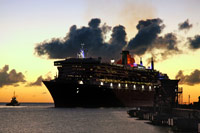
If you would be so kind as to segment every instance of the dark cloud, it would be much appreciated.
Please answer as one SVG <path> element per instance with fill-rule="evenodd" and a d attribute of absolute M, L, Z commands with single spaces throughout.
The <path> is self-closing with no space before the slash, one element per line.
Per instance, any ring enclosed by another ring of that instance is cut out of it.
<path fill-rule="evenodd" d="M 115 26 L 112 30 L 112 35 L 110 40 L 108 44 L 104 42 L 104 37 L 107 32 L 110 31 L 111 27 L 110 27 L 105 24 L 104 25 L 100 27 L 100 19 L 95 18 L 97 19 L 93 19 L 89 22 L 88 27 L 85 27 L 77 28 L 75 24 L 71 27 L 69 32 L 66 37 L 62 39 L 54 38 L 50 41 L 45 41 L 39 44 L 35 47 L 35 53 L 40 56 L 47 55 L 49 59 L 50 58 L 61 58 L 72 57 L 76 57 L 78 51 L 79 51 L 81 42 L 82 43 L 84 43 L 86 48 L 88 52 L 87 54 L 88 56 L 97 57 L 99 56 L 108 57 L 111 55 L 115 55 L 119 54 L 126 43 L 126 34 L 125 29 L 123 26 L 119 25 L 120 26 Z"/>
<path fill-rule="evenodd" d="M 9 69 L 9 67 L 10 66 L 6 65 L 1 69 L 0 70 L 0 87 L 2 87 L 6 85 L 11 85 L 18 86 L 18 83 L 21 82 L 27 82 L 25 81 L 25 77 L 22 72 L 17 73 L 15 69 L 13 69 L 9 72 L 8 73 Z"/>
<path fill-rule="evenodd" d="M 107 38 L 107 34 L 111 31 L 112 27 L 107 25 L 108 24 L 104 23 L 101 28 L 103 37 L 104 40 L 108 39 Z"/>
<path fill-rule="evenodd" d="M 41 77 L 43 76 L 39 76 L 35 82 L 32 82 L 26 85 L 26 87 L 31 86 L 41 86 L 42 85 L 42 81 L 45 80 L 51 80 L 51 77 L 49 76 L 46 78 Z"/>
<path fill-rule="evenodd" d="M 88 23 L 89 27 L 94 28 L 98 28 L 101 22 L 101 20 L 97 18 L 96 18 L 94 19 L 93 19 Z"/>
<path fill-rule="evenodd" d="M 166 34 L 162 37 L 158 37 L 154 42 L 154 43 L 153 47 L 148 50 L 151 51 L 151 50 L 157 48 L 155 49 L 160 49 L 162 50 L 156 57 L 155 55 L 155 60 L 160 54 L 161 58 L 156 60 L 159 61 L 164 60 L 166 59 L 173 55 L 179 54 L 183 52 L 178 48 L 178 41 L 176 35 L 173 33 L 168 33 Z"/>
<path fill-rule="evenodd" d="M 197 35 L 193 38 L 188 38 L 189 46 L 190 48 L 194 50 L 200 48 L 200 35 Z"/>
<path fill-rule="evenodd" d="M 134 53 L 138 55 L 142 55 L 143 54 L 147 51 L 149 47 L 152 47 L 153 43 L 157 38 L 158 36 L 161 32 L 164 27 L 164 26 L 161 19 L 157 18 L 158 19 L 147 19 L 146 21 L 142 20 L 138 22 L 140 23 L 137 25 L 138 32 L 134 38 L 130 40 L 129 44 L 128 45 L 128 49 L 133 50 Z"/>
<path fill-rule="evenodd" d="M 104 23 L 105 24 L 101 25 L 101 19 L 96 18 L 89 21 L 88 26 L 86 26 L 79 28 L 75 25 L 72 26 L 66 36 L 62 39 L 56 38 L 51 39 L 51 41 L 45 41 L 39 44 L 35 48 L 35 53 L 39 56 L 48 56 L 48 58 L 57 58 L 76 57 L 77 53 L 80 49 L 80 44 L 83 43 L 85 44 L 85 49 L 87 49 L 87 57 L 102 57 L 108 59 L 112 58 L 116 59 L 120 58 L 120 54 L 123 49 L 129 50 L 135 55 L 142 55 L 148 52 L 152 54 L 152 56 L 157 55 L 163 59 L 154 59 L 160 61 L 161 60 L 166 59 L 170 56 L 181 52 L 178 48 L 178 43 L 177 38 L 175 33 L 169 33 L 162 36 L 159 36 L 165 26 L 160 18 L 143 20 L 139 21 L 137 27 L 138 33 L 127 43 L 125 27 L 121 25 L 116 26 L 112 28 Z M 106 35 L 111 32 L 110 40 L 105 41 Z M 156 54 L 156 53 L 151 52 L 155 49 L 161 49 L 161 52 Z"/>
<path fill-rule="evenodd" d="M 180 84 L 184 84 L 191 85 L 199 84 L 200 82 L 200 70 L 197 69 L 193 71 L 193 73 L 192 71 L 190 75 L 184 75 L 182 70 L 179 71 L 176 76 L 176 79 L 180 79 Z"/>
<path fill-rule="evenodd" d="M 179 30 L 190 30 L 188 29 L 192 28 L 193 25 L 191 24 L 189 24 L 189 20 L 188 19 L 182 23 L 180 23 L 178 24 L 179 28 Z"/>
<path fill-rule="evenodd" d="M 167 59 L 168 57 L 173 55 L 176 54 L 181 53 L 181 52 L 178 48 L 178 41 L 175 33 L 168 33 L 163 36 L 159 36 L 159 35 L 164 27 L 164 24 L 162 24 L 162 20 L 158 18 L 159 19 L 149 19 L 145 21 L 144 20 L 140 21 L 138 25 L 137 26 L 138 32 L 134 38 L 129 42 L 128 47 L 127 49 L 131 50 L 134 54 L 138 55 L 142 55 L 148 52 L 149 53 L 151 53 L 155 60 L 155 61 L 159 61 Z M 159 53 L 155 53 L 151 52 L 155 49 L 160 49 Z"/>
<path fill-rule="evenodd" d="M 154 42 L 154 47 L 165 49 L 170 50 L 180 51 L 178 49 L 177 42 L 177 38 L 175 34 L 173 33 L 167 33 L 169 34 L 165 34 L 164 37 L 158 37 Z"/>

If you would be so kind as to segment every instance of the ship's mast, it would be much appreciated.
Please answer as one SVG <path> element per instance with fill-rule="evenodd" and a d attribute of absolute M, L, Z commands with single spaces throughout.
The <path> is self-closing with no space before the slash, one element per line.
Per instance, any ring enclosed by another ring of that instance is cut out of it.
<path fill-rule="evenodd" d="M 86 45 L 82 43 L 81 46 L 81 48 L 78 54 L 77 55 L 78 58 L 85 58 L 85 54 L 83 46 Z"/>

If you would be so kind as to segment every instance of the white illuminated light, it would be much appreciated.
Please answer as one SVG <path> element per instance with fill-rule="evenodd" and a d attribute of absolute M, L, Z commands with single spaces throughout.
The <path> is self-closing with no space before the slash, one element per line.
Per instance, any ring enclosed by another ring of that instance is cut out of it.
<path fill-rule="evenodd" d="M 113 87 L 113 83 L 110 83 L 110 87 Z"/>
<path fill-rule="evenodd" d="M 121 88 L 121 84 L 119 82 L 118 87 L 119 88 Z"/>
<path fill-rule="evenodd" d="M 126 83 L 125 85 L 126 89 L 128 86 Z"/>
<path fill-rule="evenodd" d="M 78 87 L 76 93 L 78 94 L 79 93 L 79 89 Z"/>
<path fill-rule="evenodd" d="M 142 91 L 144 91 L 144 85 L 142 85 Z"/>
<path fill-rule="evenodd" d="M 149 87 L 149 91 L 153 90 L 152 89 L 150 85 Z"/>
<path fill-rule="evenodd" d="M 136 85 L 132 86 L 134 87 L 134 90 L 136 90 Z"/>
<path fill-rule="evenodd" d="M 83 81 L 79 81 L 79 84 L 83 84 Z"/>
<path fill-rule="evenodd" d="M 103 85 L 103 82 L 100 82 L 100 85 Z"/>
<path fill-rule="evenodd" d="M 110 60 L 112 64 L 116 61 L 112 59 L 113 60 Z"/>

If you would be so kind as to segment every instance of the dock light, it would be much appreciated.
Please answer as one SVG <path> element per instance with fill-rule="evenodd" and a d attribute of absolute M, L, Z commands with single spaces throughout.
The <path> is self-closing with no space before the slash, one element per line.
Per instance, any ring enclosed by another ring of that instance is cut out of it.
<path fill-rule="evenodd" d="M 118 87 L 119 88 L 121 88 L 121 84 L 119 82 Z"/>
<path fill-rule="evenodd" d="M 103 85 L 103 82 L 100 82 L 100 85 Z"/>
<path fill-rule="evenodd" d="M 83 81 L 79 81 L 79 84 L 83 84 Z"/>

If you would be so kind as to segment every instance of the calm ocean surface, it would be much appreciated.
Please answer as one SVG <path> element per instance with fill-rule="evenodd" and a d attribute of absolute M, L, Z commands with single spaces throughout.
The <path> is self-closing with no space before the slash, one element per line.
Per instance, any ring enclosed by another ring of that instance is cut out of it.
<path fill-rule="evenodd" d="M 169 127 L 161 127 L 152 125 L 147 123 L 147 121 L 139 120 L 133 119 L 135 118 L 130 118 L 126 112 L 129 108 L 97 108 L 93 109 L 83 108 L 54 108 L 54 104 L 21 104 L 22 106 L 15 107 L 3 106 L 6 104 L 0 103 L 0 133 L 172 133 Z"/>

